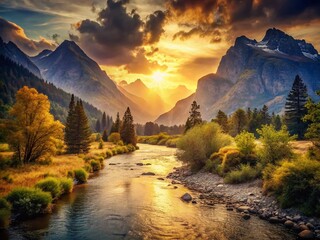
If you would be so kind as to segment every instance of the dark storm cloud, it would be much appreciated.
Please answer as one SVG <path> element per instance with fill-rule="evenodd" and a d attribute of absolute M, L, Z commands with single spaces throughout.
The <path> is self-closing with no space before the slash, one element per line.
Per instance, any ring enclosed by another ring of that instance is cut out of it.
<path fill-rule="evenodd" d="M 189 25 L 188 30 L 184 30 L 177 33 L 174 38 L 186 39 L 194 35 L 205 37 L 212 33 L 216 37 L 210 41 L 220 41 L 218 34 L 222 35 L 225 31 L 231 33 L 235 30 L 243 27 L 250 28 L 254 31 L 262 27 L 280 25 L 288 23 L 288 21 L 293 21 L 298 24 L 302 23 L 307 23 L 312 20 L 320 18 L 320 1 L 314 0 L 244 0 L 240 1 L 236 0 L 205 0 L 201 1 L 187 0 L 167 0 L 166 5 L 168 9 L 171 20 L 178 21 L 181 27 Z"/>
<path fill-rule="evenodd" d="M 162 33 L 164 33 L 164 31 L 163 27 L 165 23 L 165 20 L 166 16 L 164 12 L 159 10 L 157 11 L 156 11 L 152 14 L 149 15 L 147 20 L 145 24 L 145 33 L 147 38 L 147 42 L 149 43 L 153 43 L 158 42 L 160 38 Z"/>
<path fill-rule="evenodd" d="M 133 60 L 134 57 L 133 52 L 140 48 L 145 44 L 152 44 L 158 42 L 162 33 L 164 32 L 163 27 L 165 19 L 165 15 L 162 11 L 157 11 L 147 17 L 146 23 L 143 21 L 138 13 L 134 10 L 128 13 L 126 5 L 130 0 L 122 0 L 116 1 L 112 0 L 108 0 L 106 8 L 102 9 L 98 14 L 97 22 L 87 19 L 82 21 L 74 25 L 75 30 L 79 33 L 77 37 L 74 35 L 69 35 L 74 39 L 78 37 L 78 42 L 92 55 L 99 60 L 100 64 L 113 65 L 120 65 L 125 64 Z"/>

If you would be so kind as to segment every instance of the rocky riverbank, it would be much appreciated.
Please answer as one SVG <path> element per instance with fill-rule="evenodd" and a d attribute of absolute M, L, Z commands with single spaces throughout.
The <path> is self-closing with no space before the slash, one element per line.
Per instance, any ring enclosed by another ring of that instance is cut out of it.
<path fill-rule="evenodd" d="M 315 218 L 310 218 L 302 215 L 298 210 L 292 209 L 281 209 L 274 197 L 265 195 L 262 192 L 262 180 L 256 180 L 250 183 L 236 184 L 225 184 L 222 178 L 217 175 L 201 171 L 194 174 L 186 167 L 179 168 L 176 168 L 174 172 L 170 173 L 167 178 L 172 179 L 172 184 L 183 184 L 188 188 L 198 193 L 197 196 L 193 196 L 187 200 L 193 203 L 197 203 L 209 205 L 213 205 L 218 203 L 226 205 L 227 210 L 232 211 L 237 211 L 242 215 L 244 219 L 249 220 L 252 214 L 258 215 L 262 219 L 269 221 L 272 224 L 282 224 L 286 227 L 297 233 L 300 239 L 320 239 L 320 220 Z"/>

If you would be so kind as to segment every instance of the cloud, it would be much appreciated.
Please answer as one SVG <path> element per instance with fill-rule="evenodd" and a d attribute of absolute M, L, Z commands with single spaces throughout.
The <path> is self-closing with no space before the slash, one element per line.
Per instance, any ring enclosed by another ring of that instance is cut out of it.
<path fill-rule="evenodd" d="M 188 0 L 166 0 L 166 4 L 171 21 L 177 21 L 182 29 L 174 35 L 174 39 L 178 38 L 184 40 L 196 35 L 203 38 L 210 38 L 211 42 L 220 42 L 225 36 L 226 40 L 232 36 L 242 35 L 240 31 L 260 31 L 262 27 L 264 32 L 266 27 L 276 26 L 281 27 L 288 23 L 303 24 L 319 18 L 320 14 L 320 1 L 308 0 L 303 1 L 297 0 L 244 0 L 240 1 L 234 0 L 204 0 L 200 1 Z"/>
<path fill-rule="evenodd" d="M 134 10 L 128 13 L 126 5 L 130 0 L 122 0 L 116 1 L 112 0 L 108 0 L 106 8 L 102 9 L 98 14 L 97 22 L 87 19 L 81 21 L 74 25 L 77 34 L 71 34 L 69 38 L 76 39 L 83 48 L 91 55 L 98 60 L 100 64 L 109 65 L 122 65 L 128 63 L 134 59 L 134 51 L 136 51 L 145 44 L 153 44 L 159 41 L 161 35 L 164 31 L 163 27 L 165 19 L 165 14 L 161 11 L 157 11 L 147 17 L 146 23 L 143 21 L 138 13 Z"/>
<path fill-rule="evenodd" d="M 161 65 L 157 62 L 148 60 L 145 56 L 146 55 L 144 50 L 142 49 L 140 49 L 136 55 L 132 60 L 132 61 L 125 66 L 125 69 L 130 73 L 146 74 L 148 75 L 155 71 L 159 70 L 163 71 L 167 69 L 167 66 L 163 65 Z"/>
<path fill-rule="evenodd" d="M 17 46 L 27 54 L 30 55 L 34 55 L 45 49 L 51 49 L 51 50 L 55 49 L 56 45 L 52 42 L 42 37 L 37 41 L 28 38 L 22 28 L 14 23 L 8 21 L 0 17 L 0 35 L 2 39 L 6 42 L 10 41 L 14 42 Z"/>

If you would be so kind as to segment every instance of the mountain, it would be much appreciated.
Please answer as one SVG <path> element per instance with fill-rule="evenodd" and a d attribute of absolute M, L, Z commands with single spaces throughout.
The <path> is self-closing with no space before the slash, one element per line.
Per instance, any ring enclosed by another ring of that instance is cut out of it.
<path fill-rule="evenodd" d="M 100 109 L 107 112 L 110 115 L 114 115 L 118 112 L 123 113 L 128 105 L 131 109 L 135 122 L 144 122 L 151 119 L 151 115 L 144 111 L 143 106 L 138 105 L 121 93 L 115 84 L 104 71 L 102 71 L 98 64 L 86 55 L 82 50 L 75 42 L 66 40 L 54 51 L 48 54 L 44 53 L 31 59 L 38 66 L 44 79 L 62 89 L 66 91 L 74 94 L 89 102 Z"/>
<path fill-rule="evenodd" d="M 4 42 L 0 36 L 0 55 L 2 55 L 10 59 L 14 62 L 21 65 L 27 69 L 36 76 L 40 78 L 41 78 L 40 70 L 38 68 L 29 58 L 26 54 L 19 49 L 14 43 L 10 41 L 7 43 Z"/>
<path fill-rule="evenodd" d="M 172 102 L 176 102 L 189 96 L 192 94 L 192 91 L 188 89 L 185 85 L 179 85 L 175 88 L 169 88 L 165 89 L 165 91 L 160 92 L 160 96 L 162 96 L 162 98 L 166 99 L 166 101 L 170 103 Z"/>
<path fill-rule="evenodd" d="M 265 103 L 271 111 L 278 113 L 283 113 L 284 109 L 285 99 L 292 86 L 295 76 L 299 74 L 307 86 L 309 95 L 313 98 L 317 98 L 314 92 L 320 88 L 320 57 L 317 51 L 312 45 L 304 40 L 298 40 L 280 30 L 273 28 L 268 29 L 263 39 L 259 42 L 248 38 L 244 36 L 238 37 L 235 42 L 234 46 L 230 47 L 225 56 L 222 57 L 217 72 L 214 76 L 221 81 L 215 81 L 210 77 L 199 80 L 194 99 L 200 104 L 203 118 L 207 120 L 214 118 L 219 109 L 220 109 L 230 114 L 238 108 L 261 108 Z M 164 124 L 176 124 L 180 122 L 176 120 L 172 122 L 169 121 L 171 115 L 182 115 L 185 120 L 189 115 L 180 111 L 183 107 L 178 108 L 174 108 L 159 117 L 156 122 Z M 211 94 L 207 93 L 207 89 L 212 89 Z M 190 105 L 183 106 L 189 110 Z M 221 83 L 225 81 L 224 85 L 221 89 Z"/>
<path fill-rule="evenodd" d="M 126 92 L 121 91 L 130 99 L 135 102 L 137 103 L 136 98 L 132 98 L 132 95 L 138 97 L 143 100 L 144 100 L 144 105 L 147 110 L 153 117 L 154 118 L 149 120 L 151 120 L 155 119 L 160 114 L 170 109 L 168 104 L 158 95 L 156 91 L 153 90 L 148 88 L 140 79 L 137 79 L 137 80 L 128 84 L 127 85 L 125 81 L 121 81 L 119 84 L 120 87 L 126 91 Z M 131 95 L 127 95 L 128 92 Z M 139 104 L 141 104 L 139 100 Z"/>
<path fill-rule="evenodd" d="M 38 90 L 38 92 L 42 93 L 48 96 L 51 104 L 50 112 L 55 116 L 55 118 L 65 123 L 67 116 L 71 94 L 70 94 L 39 78 L 22 66 L 18 64 L 1 54 L 0 55 L 0 118 L 6 117 L 8 108 L 14 103 L 15 99 L 15 95 L 18 90 L 24 86 L 32 87 Z M 97 119 L 101 119 L 102 115 L 101 111 L 89 104 L 83 101 L 84 108 L 86 112 L 92 127 L 93 127 Z"/>

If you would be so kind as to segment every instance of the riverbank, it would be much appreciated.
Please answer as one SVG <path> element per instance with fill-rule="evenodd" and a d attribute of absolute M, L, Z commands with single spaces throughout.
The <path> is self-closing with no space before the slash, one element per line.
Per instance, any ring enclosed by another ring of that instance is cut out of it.
<path fill-rule="evenodd" d="M 239 184 L 225 184 L 222 177 L 214 174 L 202 171 L 194 174 L 190 171 L 188 167 L 184 166 L 176 169 L 166 177 L 172 180 L 173 184 L 181 183 L 182 184 L 191 190 L 198 192 L 198 196 L 192 196 L 193 203 L 201 203 L 207 205 L 213 205 L 218 203 L 226 205 L 227 210 L 232 211 L 239 211 L 246 220 L 250 219 L 250 214 L 258 215 L 260 218 L 268 221 L 273 224 L 284 224 L 286 227 L 299 234 L 300 237 L 304 239 L 320 239 L 320 221 L 319 219 L 303 216 L 297 209 L 281 209 L 276 200 L 273 196 L 267 196 L 262 193 L 262 180 L 256 180 L 251 182 Z"/>

